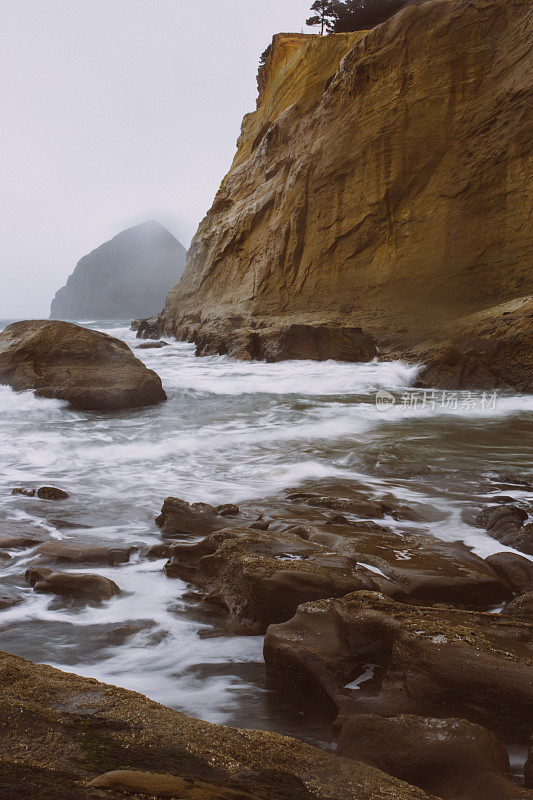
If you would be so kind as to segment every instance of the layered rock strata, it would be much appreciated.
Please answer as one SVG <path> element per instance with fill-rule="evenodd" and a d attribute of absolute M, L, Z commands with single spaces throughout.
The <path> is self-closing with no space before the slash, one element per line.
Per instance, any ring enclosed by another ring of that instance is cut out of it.
<path fill-rule="evenodd" d="M 282 34 L 275 37 L 267 63 L 260 69 L 258 109 L 245 117 L 235 159 L 193 241 L 183 279 L 168 294 L 161 325 L 166 333 L 201 343 L 200 351 L 266 357 L 248 344 L 259 330 L 261 338 L 294 324 L 359 327 L 376 340 L 382 357 L 405 357 L 428 365 L 422 380 L 428 385 L 489 388 L 504 386 L 525 390 L 531 387 L 531 265 L 533 257 L 530 217 L 531 145 L 528 114 L 531 103 L 531 48 L 533 25 L 527 0 L 435 0 L 407 6 L 386 22 L 368 31 L 326 36 Z"/>

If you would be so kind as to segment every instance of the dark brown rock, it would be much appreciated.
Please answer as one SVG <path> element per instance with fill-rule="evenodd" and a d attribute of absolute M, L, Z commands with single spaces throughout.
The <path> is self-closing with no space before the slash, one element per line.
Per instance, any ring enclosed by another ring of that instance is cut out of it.
<path fill-rule="evenodd" d="M 40 499 L 51 500 L 57 501 L 65 499 L 69 497 L 68 493 L 58 488 L 49 486 L 45 486 L 38 489 L 37 494 Z"/>
<path fill-rule="evenodd" d="M 190 504 L 180 498 L 168 497 L 164 502 L 161 513 L 156 519 L 156 523 L 161 529 L 163 534 L 168 536 L 179 535 L 193 536 L 204 535 L 229 526 L 225 518 L 211 506 L 202 503 Z M 237 506 L 219 506 L 223 513 L 239 513 Z"/>
<path fill-rule="evenodd" d="M 65 539 L 43 543 L 37 550 L 41 561 L 55 563 L 69 563 L 76 564 L 80 563 L 107 564 L 111 565 L 128 562 L 131 555 L 137 548 L 133 546 L 117 546 L 106 544 L 95 544 L 85 540 Z"/>
<path fill-rule="evenodd" d="M 485 559 L 498 575 L 508 583 L 514 593 L 519 595 L 533 591 L 533 561 L 526 558 L 515 553 L 507 552 L 502 552 L 491 555 Z"/>
<path fill-rule="evenodd" d="M 511 781 L 508 754 L 503 744 L 493 732 L 463 719 L 442 719 L 403 715 L 387 718 L 375 715 L 365 714 L 351 717 L 342 728 L 337 749 L 338 753 L 372 765 L 411 784 L 416 785 L 440 797 L 452 800 L 525 800 L 533 797 L 533 793 L 525 791 Z"/>
<path fill-rule="evenodd" d="M 389 498 L 377 500 L 359 496 L 346 498 L 335 496 L 323 496 L 306 492 L 288 494 L 288 499 L 294 502 L 302 502 L 310 506 L 346 512 L 360 517 L 377 518 L 382 518 L 389 516 L 397 520 L 420 521 L 420 516 L 416 511 Z"/>
<path fill-rule="evenodd" d="M 29 533 L 28 535 L 15 533 L 11 534 L 4 534 L 0 533 L 0 547 L 8 550 L 13 549 L 25 549 L 39 544 L 42 540 L 35 535 Z"/>
<path fill-rule="evenodd" d="M 308 359 L 321 361 L 330 359 L 348 362 L 367 362 L 376 357 L 377 351 L 374 339 L 359 327 L 324 325 L 293 324 L 278 330 L 271 330 L 258 334 L 259 342 L 259 357 L 269 362 L 274 362 L 293 359 Z"/>
<path fill-rule="evenodd" d="M 23 599 L 21 595 L 14 589 L 10 587 L 0 586 L 0 610 L 4 610 L 12 607 L 17 605 L 21 603 Z"/>
<path fill-rule="evenodd" d="M 324 600 L 300 606 L 296 614 L 288 623 L 269 626 L 265 640 L 264 653 L 268 676 L 280 689 L 294 697 L 304 697 L 308 706 L 313 702 L 323 713 L 340 714 L 347 718 L 356 713 L 401 714 L 462 717 L 491 728 L 512 732 L 514 738 L 528 736 L 533 722 L 533 624 L 492 614 L 462 611 L 450 608 L 423 607 L 400 604 L 375 593 L 359 592 L 343 598 Z"/>
<path fill-rule="evenodd" d="M 28 497 L 34 497 L 36 493 L 36 489 L 22 488 L 13 488 L 11 494 L 14 495 L 20 495 Z"/>
<path fill-rule="evenodd" d="M 506 583 L 499 578 L 490 566 L 461 543 L 443 541 L 429 535 L 403 533 L 400 538 L 396 532 L 384 528 L 378 529 L 355 523 L 349 526 L 329 525 L 317 527 L 309 533 L 309 541 L 322 545 L 329 550 L 354 559 L 358 564 L 358 571 L 371 575 L 374 582 L 385 595 L 401 600 L 423 603 L 453 603 L 467 608 L 486 609 L 504 600 L 510 599 L 512 593 Z"/>
<path fill-rule="evenodd" d="M 111 411 L 160 403 L 166 399 L 159 377 L 136 358 L 126 344 L 108 335 L 65 322 L 31 320 L 11 324 L 0 333 L 0 383 L 11 385 L 16 391 L 32 389 L 39 396 L 67 400 L 72 408 L 97 411 Z"/>
<path fill-rule="evenodd" d="M 324 751 L 275 733 L 251 730 L 237 730 L 193 719 L 133 692 L 29 662 L 3 652 L 0 656 L 0 721 L 2 728 L 2 753 L 0 761 L 0 784 L 2 796 L 9 800 L 100 800 L 111 795 L 103 790 L 86 784 L 106 772 L 120 770 L 147 771 L 205 783 L 254 795 L 263 800 L 416 800 L 436 800 L 419 789 L 412 787 L 371 767 Z M 139 800 L 139 792 L 128 789 L 121 797 L 131 800 Z"/>
<path fill-rule="evenodd" d="M 121 594 L 120 588 L 113 581 L 100 575 L 93 574 L 71 573 L 57 572 L 49 569 L 39 568 L 32 568 L 26 571 L 26 580 L 37 592 L 54 594 L 66 597 L 89 601 L 99 601 L 111 599 L 115 595 Z"/>
<path fill-rule="evenodd" d="M 167 575 L 189 581 L 202 588 L 208 596 L 226 609 L 232 623 L 250 630 L 264 631 L 270 623 L 289 619 L 295 612 L 299 604 L 314 599 L 343 595 L 360 588 L 377 588 L 370 573 L 358 572 L 355 560 L 329 552 L 324 546 L 307 542 L 297 535 L 286 533 L 269 533 L 251 529 L 239 530 L 228 529 L 211 535 L 194 545 L 175 545 L 165 569 Z"/>
<path fill-rule="evenodd" d="M 137 338 L 157 340 L 161 338 L 163 331 L 163 326 L 161 318 L 158 316 L 154 316 L 149 318 L 133 320 L 131 324 L 131 329 L 137 331 Z"/>
<path fill-rule="evenodd" d="M 533 524 L 523 525 L 528 516 L 524 509 L 513 505 L 504 504 L 487 508 L 480 512 L 475 521 L 476 526 L 486 529 L 488 534 L 505 545 L 519 550 L 527 554 L 533 555 Z"/>
<path fill-rule="evenodd" d="M 507 603 L 501 612 L 502 615 L 514 619 L 520 619 L 526 621 L 533 622 L 533 591 L 531 591 L 515 597 L 511 602 Z"/>

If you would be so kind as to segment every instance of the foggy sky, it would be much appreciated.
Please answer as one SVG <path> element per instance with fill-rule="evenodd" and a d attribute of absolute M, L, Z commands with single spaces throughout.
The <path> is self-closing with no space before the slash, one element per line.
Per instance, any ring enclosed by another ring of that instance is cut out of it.
<path fill-rule="evenodd" d="M 51 298 L 72 271 L 79 258 L 126 227 L 154 217 L 167 226 L 187 247 L 232 160 L 243 114 L 255 109 L 257 60 L 275 32 L 304 30 L 311 0 L 4 0 L 0 0 L 0 90 L 2 114 L 0 129 L 0 317 L 47 317 Z"/>

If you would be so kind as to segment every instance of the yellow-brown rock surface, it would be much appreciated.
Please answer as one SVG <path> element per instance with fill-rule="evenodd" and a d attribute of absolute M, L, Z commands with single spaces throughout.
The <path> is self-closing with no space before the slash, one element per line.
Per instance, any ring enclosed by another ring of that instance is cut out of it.
<path fill-rule="evenodd" d="M 428 340 L 442 343 L 454 336 L 458 318 L 468 328 L 468 317 L 526 296 L 531 289 L 532 238 L 531 233 L 531 90 L 533 25 L 531 4 L 525 0 L 433 0 L 407 7 L 385 23 L 369 31 L 326 36 L 282 34 L 275 37 L 267 64 L 260 70 L 258 109 L 245 117 L 235 159 L 193 241 L 183 279 L 168 295 L 164 316 L 166 331 L 182 335 L 200 327 L 205 331 L 295 322 L 348 321 L 375 336 L 382 349 L 400 352 Z M 512 347 L 520 360 L 524 342 Z M 524 316 L 524 337 L 532 317 Z M 522 385 L 514 375 L 508 385 Z"/>

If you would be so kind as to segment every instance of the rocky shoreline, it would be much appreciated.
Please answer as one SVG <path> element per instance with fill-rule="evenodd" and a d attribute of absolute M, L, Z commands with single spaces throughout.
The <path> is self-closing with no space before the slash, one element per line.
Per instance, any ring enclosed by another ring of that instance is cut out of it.
<path fill-rule="evenodd" d="M 103 799 L 114 789 L 133 799 L 142 796 L 211 799 L 341 800 L 449 798 L 453 800 L 524 800 L 533 796 L 532 755 L 525 770 L 526 785 L 523 789 L 512 780 L 505 743 L 527 747 L 533 724 L 533 562 L 507 550 L 484 560 L 459 543 L 441 541 L 424 534 L 424 523 L 435 516 L 431 509 L 402 503 L 390 494 L 372 497 L 354 489 L 341 494 L 287 490 L 283 504 L 257 512 L 253 505 L 190 503 L 169 496 L 155 521 L 161 532 L 161 545 L 123 549 L 91 541 L 90 535 L 53 542 L 5 534 L 0 539 L 0 548 L 16 557 L 16 549 L 36 545 L 34 563 L 25 577 L 35 591 L 55 594 L 59 602 L 100 603 L 121 592 L 116 582 L 78 570 L 100 562 L 115 566 L 128 561 L 136 549 L 139 559 L 167 558 L 164 571 L 168 579 L 181 578 L 196 589 L 190 601 L 204 605 L 207 615 L 224 612 L 226 633 L 265 634 L 264 655 L 270 688 L 298 712 L 331 723 L 338 754 L 334 755 L 274 733 L 235 730 L 193 720 L 136 694 L 45 667 L 5 654 L 0 655 L 1 716 L 8 737 L 0 758 L 0 774 L 6 798 Z M 471 525 L 529 532 L 529 506 L 500 494 L 468 516 Z M 61 490 L 48 486 L 42 502 L 28 487 L 14 489 L 21 502 L 62 503 Z M 527 486 L 518 477 L 501 476 L 493 486 Z M 391 519 L 407 526 L 401 537 L 389 527 Z"/>

